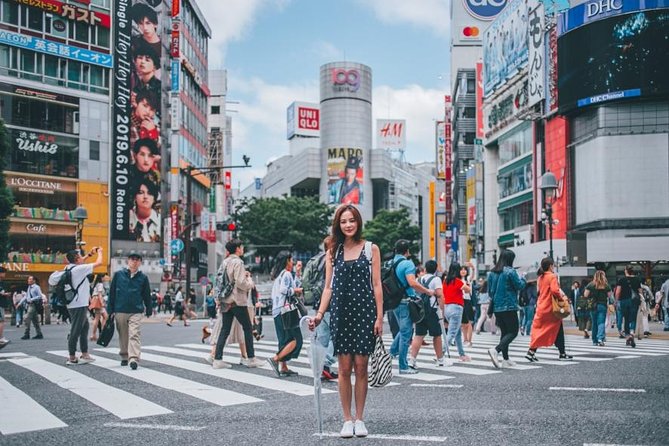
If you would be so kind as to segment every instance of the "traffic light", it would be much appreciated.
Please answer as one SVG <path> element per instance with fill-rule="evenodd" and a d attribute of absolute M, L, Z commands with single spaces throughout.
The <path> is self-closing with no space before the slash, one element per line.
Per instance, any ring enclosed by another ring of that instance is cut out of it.
<path fill-rule="evenodd" d="M 228 219 L 222 222 L 218 222 L 216 225 L 216 229 L 222 231 L 227 231 L 231 232 L 236 231 L 237 227 L 236 228 L 236 224 L 232 219 Z"/>

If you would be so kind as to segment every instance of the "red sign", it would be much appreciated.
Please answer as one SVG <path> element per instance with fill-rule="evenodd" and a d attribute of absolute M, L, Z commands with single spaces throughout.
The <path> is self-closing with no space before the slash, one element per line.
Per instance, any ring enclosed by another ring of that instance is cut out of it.
<path fill-rule="evenodd" d="M 297 109 L 297 125 L 299 129 L 312 130 L 319 130 L 320 126 L 319 109 L 315 108 L 299 107 Z"/>
<path fill-rule="evenodd" d="M 452 223 L 452 203 L 453 199 L 452 194 L 453 177 L 452 154 L 452 118 L 451 120 L 452 103 L 451 96 L 447 95 L 445 98 L 445 109 L 444 132 L 444 148 L 445 170 L 445 221 L 448 226 Z"/>
<path fill-rule="evenodd" d="M 171 15 L 173 18 L 179 16 L 180 10 L 180 0 L 172 0 L 171 11 Z"/>
<path fill-rule="evenodd" d="M 111 28 L 111 20 L 109 15 L 99 12 L 83 8 L 70 4 L 66 4 L 57 0 L 14 0 L 18 3 L 46 11 L 77 22 L 83 22 L 93 26 L 98 24 L 106 28 Z"/>
<path fill-rule="evenodd" d="M 480 61 L 476 63 L 476 82 L 475 89 L 476 93 L 475 97 L 476 109 L 476 137 L 480 139 L 484 139 L 484 130 L 483 107 L 483 63 Z"/>
<path fill-rule="evenodd" d="M 231 188 L 231 172 L 229 171 L 225 171 L 224 176 L 224 185 L 226 190 L 230 190 Z"/>
<path fill-rule="evenodd" d="M 180 50 L 179 46 L 180 40 L 180 21 L 175 20 L 172 22 L 172 26 L 170 42 L 170 53 L 172 58 L 179 58 L 180 54 Z"/>

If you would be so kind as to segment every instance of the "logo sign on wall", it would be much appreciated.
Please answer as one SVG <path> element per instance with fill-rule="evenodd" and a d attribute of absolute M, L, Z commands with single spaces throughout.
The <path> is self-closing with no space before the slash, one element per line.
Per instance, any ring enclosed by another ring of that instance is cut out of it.
<path fill-rule="evenodd" d="M 517 115 L 527 110 L 529 102 L 528 91 L 528 81 L 526 80 L 512 86 L 505 94 L 501 95 L 494 100 L 486 104 L 484 108 L 484 121 L 486 125 L 485 137 L 489 139 L 512 123 Z"/>
<path fill-rule="evenodd" d="M 464 7 L 470 15 L 480 20 L 489 21 L 493 20 L 504 8 L 506 6 L 507 0 L 463 0 Z"/>
<path fill-rule="evenodd" d="M 381 148 L 398 149 L 404 149 L 406 146 L 406 120 L 397 120 L 379 119 L 377 122 L 377 130 L 376 134 L 377 140 L 377 147 Z"/>
<path fill-rule="evenodd" d="M 541 4 L 531 11 L 529 17 L 529 65 L 528 82 L 529 106 L 533 106 L 544 98 L 544 71 L 545 67 L 544 18 L 544 8 Z"/>
<path fill-rule="evenodd" d="M 445 172 L 446 168 L 445 159 L 445 123 L 442 121 L 437 121 L 436 124 L 436 139 L 435 143 L 436 147 L 437 171 L 437 178 L 442 180 L 445 179 Z"/>
<path fill-rule="evenodd" d="M 291 139 L 293 136 L 312 137 L 316 137 L 320 136 L 320 109 L 318 104 L 299 102 L 293 102 L 287 109 L 287 139 Z"/>
<path fill-rule="evenodd" d="M 359 71 L 355 69 L 334 68 L 331 72 L 331 79 L 334 90 L 341 91 L 357 92 L 360 86 L 361 78 Z"/>
<path fill-rule="evenodd" d="M 484 34 L 483 50 L 484 58 L 484 96 L 487 97 L 528 64 L 528 0 L 513 0 L 489 27 Z"/>

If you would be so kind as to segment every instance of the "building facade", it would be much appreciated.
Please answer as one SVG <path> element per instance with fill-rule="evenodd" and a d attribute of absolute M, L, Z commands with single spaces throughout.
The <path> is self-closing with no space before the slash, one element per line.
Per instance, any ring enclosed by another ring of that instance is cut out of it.
<path fill-rule="evenodd" d="M 28 275 L 33 275 L 45 290 L 48 275 L 66 265 L 65 253 L 77 245 L 77 226 L 74 211 L 79 205 L 87 210 L 88 217 L 84 222 L 80 241 L 84 249 L 101 245 L 108 259 L 109 233 L 108 187 L 110 142 L 110 89 L 114 57 L 111 50 L 111 6 L 108 0 L 92 0 L 89 4 L 58 2 L 51 3 L 0 1 L 0 115 L 7 129 L 10 154 L 4 174 L 15 199 L 14 213 L 10 218 L 10 249 L 8 261 L 4 266 L 8 271 L 7 280 L 11 285 L 24 286 Z M 106 267 L 99 267 L 95 273 L 107 273 Z"/>

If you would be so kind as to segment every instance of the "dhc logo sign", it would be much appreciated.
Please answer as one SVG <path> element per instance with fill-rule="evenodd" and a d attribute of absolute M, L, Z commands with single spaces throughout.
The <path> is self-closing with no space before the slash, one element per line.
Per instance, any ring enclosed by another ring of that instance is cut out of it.
<path fill-rule="evenodd" d="M 469 14 L 478 19 L 486 21 L 491 21 L 503 10 L 507 3 L 507 0 L 463 0 L 464 5 Z"/>

